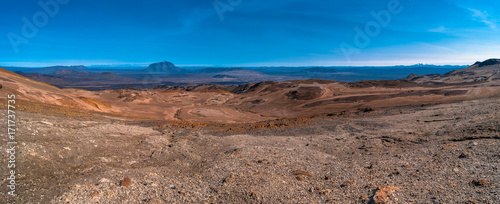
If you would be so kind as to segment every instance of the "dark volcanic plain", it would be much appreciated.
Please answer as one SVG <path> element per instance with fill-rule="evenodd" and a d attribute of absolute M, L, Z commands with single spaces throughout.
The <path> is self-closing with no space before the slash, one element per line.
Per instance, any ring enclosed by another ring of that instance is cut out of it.
<path fill-rule="evenodd" d="M 127 89 L 92 91 L 73 89 L 60 89 L 1 69 L 0 77 L 2 110 L 6 109 L 6 95 L 12 93 L 17 95 L 18 152 L 17 198 L 6 195 L 7 161 L 6 146 L 2 145 L 1 169 L 2 175 L 0 202 L 38 203 L 500 203 L 500 113 L 500 65 L 497 60 L 478 63 L 468 68 L 451 72 L 444 75 L 410 76 L 403 80 L 369 81 L 349 83 L 319 80 L 271 82 L 219 87 L 204 85 L 189 87 L 164 87 L 160 89 Z M 0 111 L 0 124 L 6 124 L 7 111 Z M 0 131 L 7 132 L 6 125 L 1 125 Z M 2 137 L 0 141 L 6 145 L 7 137 Z"/>

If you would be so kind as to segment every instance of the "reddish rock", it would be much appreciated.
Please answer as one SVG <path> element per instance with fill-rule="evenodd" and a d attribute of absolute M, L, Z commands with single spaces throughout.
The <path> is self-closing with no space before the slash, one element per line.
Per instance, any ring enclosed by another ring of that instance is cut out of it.
<path fill-rule="evenodd" d="M 131 179 L 127 177 L 125 177 L 124 180 L 123 179 L 120 183 L 120 187 L 121 186 L 129 187 L 132 183 Z"/>
<path fill-rule="evenodd" d="M 385 204 L 388 200 L 391 194 L 394 193 L 397 188 L 398 187 L 390 186 L 380 186 L 376 192 L 373 198 L 374 203 L 377 204 Z"/>

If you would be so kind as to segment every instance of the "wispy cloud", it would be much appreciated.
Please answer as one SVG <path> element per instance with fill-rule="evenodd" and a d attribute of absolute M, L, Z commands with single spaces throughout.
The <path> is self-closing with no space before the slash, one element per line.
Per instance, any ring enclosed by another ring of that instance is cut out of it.
<path fill-rule="evenodd" d="M 428 32 L 442 33 L 446 33 L 450 30 L 446 28 L 447 27 L 441 26 L 440 27 L 429 29 Z"/>
<path fill-rule="evenodd" d="M 490 27 L 492 29 L 496 29 L 497 27 L 496 20 L 492 19 L 489 17 L 487 12 L 485 11 L 481 11 L 476 9 L 468 8 L 468 10 L 472 12 L 474 20 L 476 20 L 484 23 Z"/>

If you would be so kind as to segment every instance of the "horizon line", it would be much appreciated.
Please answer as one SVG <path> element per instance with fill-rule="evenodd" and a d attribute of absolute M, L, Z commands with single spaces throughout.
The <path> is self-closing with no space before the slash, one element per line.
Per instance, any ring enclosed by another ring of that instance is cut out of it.
<path fill-rule="evenodd" d="M 178 64 L 180 65 L 173 64 L 177 67 L 203 67 L 208 68 L 212 67 L 219 68 L 241 68 L 276 67 L 276 68 L 283 67 L 298 67 L 296 68 L 305 67 L 396 67 L 401 66 L 405 67 L 414 66 L 471 66 L 472 64 L 465 63 L 463 64 L 452 64 L 440 63 L 436 64 L 432 63 L 419 63 L 397 64 L 383 64 L 371 65 L 367 64 L 351 65 L 313 65 L 315 64 L 308 65 L 304 65 L 300 63 L 302 65 L 285 65 L 287 64 L 279 65 L 267 64 L 257 65 L 259 64 L 251 65 L 250 64 L 244 65 L 224 65 L 202 64 Z M 32 68 L 42 68 L 58 66 L 74 66 L 97 67 L 101 66 L 104 67 L 146 67 L 154 63 L 122 63 L 100 64 L 71 63 L 45 63 L 36 65 L 33 63 L 23 64 L 24 62 L 18 65 L 14 65 L 11 63 L 1 64 L 0 62 L 0 67 Z"/>

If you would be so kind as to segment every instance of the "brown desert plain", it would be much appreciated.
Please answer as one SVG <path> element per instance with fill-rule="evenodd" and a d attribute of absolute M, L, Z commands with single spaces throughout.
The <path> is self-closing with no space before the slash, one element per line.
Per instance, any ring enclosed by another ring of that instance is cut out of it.
<path fill-rule="evenodd" d="M 442 75 L 410 75 L 406 79 L 353 82 L 349 83 L 314 79 L 282 82 L 265 82 L 241 85 L 231 90 L 213 89 L 190 90 L 128 89 L 90 91 L 79 89 L 62 89 L 0 69 L 0 127 L 2 144 L 7 144 L 7 95 L 16 94 L 17 156 L 16 197 L 7 195 L 8 161 L 7 145 L 1 145 L 2 153 L 0 203 L 35 203 L 493 203 L 500 203 L 500 60 L 492 59 Z"/>

